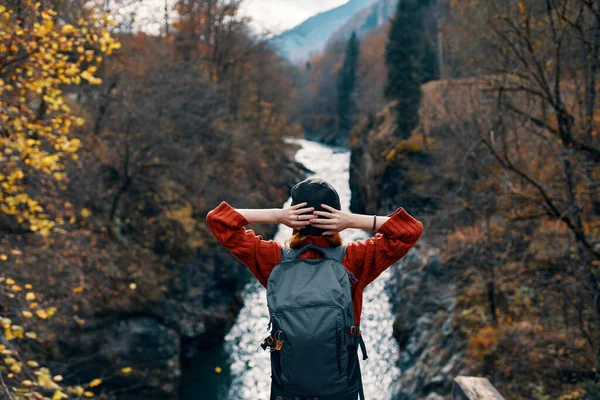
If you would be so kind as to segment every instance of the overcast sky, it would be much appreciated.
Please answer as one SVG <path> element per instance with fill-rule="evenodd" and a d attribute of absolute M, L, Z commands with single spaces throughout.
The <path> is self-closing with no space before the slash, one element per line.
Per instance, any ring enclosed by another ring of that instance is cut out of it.
<path fill-rule="evenodd" d="M 294 26 L 300 23 L 306 19 L 320 12 L 334 8 L 347 2 L 349 0 L 245 0 L 242 4 L 242 10 L 244 14 L 250 16 L 254 20 L 253 26 L 260 30 L 266 29 L 274 33 L 278 33 Z"/>
<path fill-rule="evenodd" d="M 321 12 L 326 11 L 348 2 L 348 0 L 243 0 L 240 12 L 242 15 L 252 17 L 252 26 L 256 31 L 261 33 L 265 31 L 276 34 L 293 27 L 310 17 Z M 131 20 L 131 14 L 135 14 L 134 30 L 139 29 L 156 35 L 164 25 L 164 8 L 165 0 L 126 0 L 132 5 L 115 7 L 113 2 L 109 0 L 109 4 L 113 4 L 111 11 L 119 22 L 124 23 Z M 166 0 L 170 7 L 169 14 L 171 21 L 175 16 L 175 11 L 171 8 L 178 0 Z M 98 0 L 104 4 L 105 0 Z"/>

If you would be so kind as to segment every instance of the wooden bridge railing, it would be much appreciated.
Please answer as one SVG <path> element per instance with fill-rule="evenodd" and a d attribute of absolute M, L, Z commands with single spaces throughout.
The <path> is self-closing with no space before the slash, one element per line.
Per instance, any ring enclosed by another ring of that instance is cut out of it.
<path fill-rule="evenodd" d="M 504 400 L 504 398 L 493 386 L 486 378 L 459 376 L 454 379 L 452 394 L 454 400 Z"/>

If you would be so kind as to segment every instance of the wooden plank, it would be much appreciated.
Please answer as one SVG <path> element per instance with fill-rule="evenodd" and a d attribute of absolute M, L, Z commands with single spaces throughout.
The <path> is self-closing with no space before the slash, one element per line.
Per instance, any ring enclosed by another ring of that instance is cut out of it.
<path fill-rule="evenodd" d="M 473 377 L 459 376 L 454 379 L 452 395 L 454 400 L 505 400 L 486 378 Z"/>

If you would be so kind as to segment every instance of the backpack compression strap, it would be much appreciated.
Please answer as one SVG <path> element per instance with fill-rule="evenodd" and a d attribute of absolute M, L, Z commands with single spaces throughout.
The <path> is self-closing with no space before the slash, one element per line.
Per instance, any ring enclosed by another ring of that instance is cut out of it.
<path fill-rule="evenodd" d="M 368 357 L 365 344 L 364 343 L 362 336 L 362 331 L 361 331 L 359 326 L 355 325 L 347 327 L 347 332 L 351 335 L 356 337 L 361 350 L 363 356 L 363 360 L 366 360 Z"/>

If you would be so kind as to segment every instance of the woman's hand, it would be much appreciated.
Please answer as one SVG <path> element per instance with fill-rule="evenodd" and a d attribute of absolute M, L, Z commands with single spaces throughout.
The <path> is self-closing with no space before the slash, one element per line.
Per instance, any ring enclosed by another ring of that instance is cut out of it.
<path fill-rule="evenodd" d="M 310 225 L 326 230 L 322 235 L 332 235 L 352 227 L 352 223 L 353 219 L 351 214 L 349 213 L 338 210 L 325 204 L 321 204 L 322 207 L 330 212 L 318 211 L 314 211 L 312 219 L 310 219 Z M 324 218 L 318 218 L 319 216 Z"/>
<path fill-rule="evenodd" d="M 306 214 L 314 212 L 314 207 L 301 208 L 308 204 L 304 202 L 293 206 L 280 210 L 280 214 L 278 218 L 278 222 L 285 225 L 290 228 L 299 230 L 309 225 L 310 225 L 310 220 L 315 216 L 312 214 Z M 305 214 L 307 215 L 300 215 Z"/>

